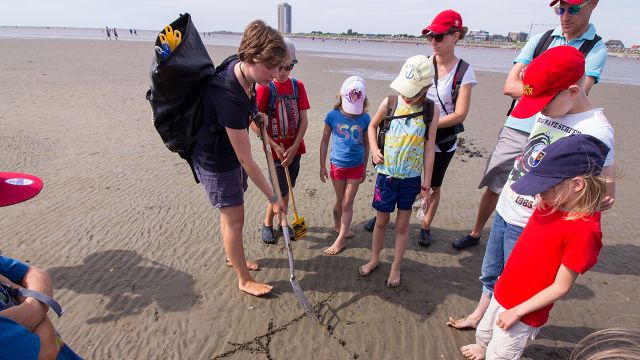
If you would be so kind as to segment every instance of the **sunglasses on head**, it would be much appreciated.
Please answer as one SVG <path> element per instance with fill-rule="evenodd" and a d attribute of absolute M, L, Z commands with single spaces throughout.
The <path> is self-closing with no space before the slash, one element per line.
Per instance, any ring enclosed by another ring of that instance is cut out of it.
<path fill-rule="evenodd" d="M 446 33 L 436 34 L 430 33 L 426 35 L 426 39 L 430 42 L 435 39 L 436 42 L 441 42 L 444 40 L 444 36 L 453 34 L 451 33 L 453 32 L 444 32 Z"/>
<path fill-rule="evenodd" d="M 582 8 L 586 5 L 592 1 L 588 0 L 583 3 L 578 5 L 574 5 L 570 6 L 565 9 L 565 8 L 560 7 L 560 2 L 555 6 L 554 7 L 555 12 L 558 16 L 562 16 L 567 12 L 571 15 L 575 15 L 579 13 Z"/>
<path fill-rule="evenodd" d="M 291 71 L 294 67 L 295 64 L 293 63 L 290 64 L 285 66 L 279 66 L 278 69 L 280 71 Z"/>

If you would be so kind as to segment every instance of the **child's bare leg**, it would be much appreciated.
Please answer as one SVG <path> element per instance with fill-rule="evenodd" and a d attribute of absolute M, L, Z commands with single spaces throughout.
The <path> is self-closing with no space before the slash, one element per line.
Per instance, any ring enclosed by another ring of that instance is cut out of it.
<path fill-rule="evenodd" d="M 476 323 L 477 327 L 475 335 L 475 343 L 462 346 L 459 350 L 467 359 L 474 360 L 481 360 L 486 358 L 487 350 L 488 346 L 494 338 L 495 334 L 494 330 L 496 321 L 500 307 L 497 301 L 493 301 L 489 300 L 489 302 L 485 308 L 484 315 L 479 323 Z"/>
<path fill-rule="evenodd" d="M 366 276 L 372 271 L 378 267 L 380 253 L 384 245 L 384 238 L 385 234 L 390 218 L 390 213 L 386 213 L 378 211 L 376 215 L 376 221 L 373 232 L 372 239 L 372 248 L 371 259 L 368 263 L 364 265 L 359 268 L 359 274 L 362 276 Z"/>
<path fill-rule="evenodd" d="M 455 319 L 451 316 L 446 324 L 451 327 L 459 329 L 463 329 L 468 328 L 476 329 L 481 320 L 485 313 L 489 305 L 491 299 L 484 293 L 483 293 L 477 306 L 473 312 L 464 318 Z"/>
<path fill-rule="evenodd" d="M 391 287 L 395 287 L 400 284 L 401 270 L 401 265 L 408 242 L 408 227 L 411 214 L 411 210 L 398 210 L 396 221 L 395 239 L 394 256 L 394 260 L 392 264 L 390 273 L 386 284 Z"/>
<path fill-rule="evenodd" d="M 349 228 L 351 224 L 353 215 L 353 203 L 358 190 L 360 181 L 358 180 L 347 180 L 343 198 L 342 201 L 340 227 L 339 233 L 333 245 L 325 250 L 324 253 L 328 255 L 335 255 L 341 252 L 344 248 L 346 239 L 348 236 Z"/>
<path fill-rule="evenodd" d="M 255 296 L 261 296 L 270 292 L 274 288 L 270 285 L 256 282 L 251 276 L 247 267 L 244 253 L 242 231 L 244 223 L 244 205 L 238 205 L 240 206 L 220 208 L 220 213 L 225 251 L 239 279 L 239 288 L 243 291 Z"/>
<path fill-rule="evenodd" d="M 336 194 L 336 202 L 333 209 L 334 231 L 339 234 L 340 233 L 342 214 L 342 204 L 344 200 L 345 192 L 346 190 L 347 180 L 331 180 Z M 354 236 L 353 232 L 347 229 L 347 238 L 350 238 Z"/>
<path fill-rule="evenodd" d="M 275 215 L 272 205 L 269 203 L 267 206 L 265 214 L 264 225 L 269 227 L 273 226 L 273 220 Z"/>
<path fill-rule="evenodd" d="M 429 208 L 428 208 L 422 223 L 422 229 L 426 229 L 426 230 L 430 229 L 433 220 L 437 212 L 440 200 L 441 188 L 437 187 L 438 188 L 432 188 L 432 192 L 429 205 Z"/>
<path fill-rule="evenodd" d="M 40 341 L 40 350 L 38 360 L 51 360 L 56 359 L 59 351 L 59 348 L 56 342 L 56 333 L 55 329 L 48 316 L 45 316 L 43 320 L 36 327 L 32 332 L 39 337 Z"/>

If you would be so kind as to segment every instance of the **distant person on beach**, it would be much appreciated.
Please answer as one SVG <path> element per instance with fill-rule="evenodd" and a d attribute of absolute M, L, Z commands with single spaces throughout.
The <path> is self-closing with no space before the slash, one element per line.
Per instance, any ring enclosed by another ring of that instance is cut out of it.
<path fill-rule="evenodd" d="M 38 360 L 47 359 L 70 360 L 80 359 L 59 337 L 48 315 L 49 303 L 53 304 L 53 288 L 51 278 L 46 271 L 26 264 L 10 257 L 0 256 L 0 303 L 0 359 L 13 359 Z M 25 201 L 37 195 L 42 187 L 42 182 L 37 178 L 23 174 L 1 172 L 0 177 L 0 207 L 8 206 Z M 8 288 L 14 289 L 21 288 L 39 293 L 16 297 L 9 292 Z M 43 300 L 42 295 L 48 298 Z"/>
<path fill-rule="evenodd" d="M 277 197 L 271 185 L 252 156 L 248 129 L 257 111 L 255 100 L 255 84 L 266 85 L 276 77 L 280 67 L 288 60 L 287 47 L 280 33 L 267 25 L 263 21 L 257 20 L 248 24 L 244 31 L 236 58 L 218 67 L 216 76 L 222 76 L 238 83 L 250 100 L 248 106 L 245 98 L 218 87 L 207 87 L 203 96 L 204 131 L 215 129 L 210 135 L 196 142 L 193 151 L 193 164 L 196 173 L 212 206 L 220 210 L 220 224 L 226 254 L 238 277 L 240 290 L 255 296 L 262 296 L 273 290 L 271 285 L 256 282 L 249 273 L 249 269 L 258 270 L 258 264 L 246 261 L 243 244 L 244 210 L 244 193 L 248 187 L 247 176 L 267 198 L 275 213 L 286 212 L 285 206 Z M 266 124 L 267 118 L 266 114 L 259 114 Z"/>
<path fill-rule="evenodd" d="M 446 10 L 436 15 L 431 24 L 421 31 L 426 36 L 432 47 L 434 54 L 431 58 L 435 71 L 434 84 L 427 93 L 427 97 L 434 102 L 439 110 L 439 116 L 434 165 L 430 184 L 431 198 L 429 207 L 423 219 L 418 244 L 426 247 L 432 244 L 431 226 L 439 205 L 441 194 L 441 189 L 446 171 L 457 149 L 457 134 L 464 130 L 463 124 L 469 112 L 472 88 L 477 84 L 474 72 L 470 65 L 455 55 L 456 42 L 463 39 L 468 30 L 463 24 L 461 15 L 453 10 Z M 375 217 L 365 224 L 365 230 L 372 231 L 375 223 Z"/>
<path fill-rule="evenodd" d="M 130 27 L 129 31 L 131 36 L 133 35 L 133 31 Z"/>
<path fill-rule="evenodd" d="M 354 200 L 360 185 L 365 179 L 369 152 L 367 131 L 371 118 L 367 111 L 368 100 L 366 96 L 366 87 L 364 79 L 358 76 L 351 76 L 344 81 L 341 87 L 337 102 L 332 110 L 325 117 L 323 134 L 320 144 L 320 180 L 324 183 L 330 176 L 336 196 L 336 201 L 333 208 L 334 231 L 338 233 L 337 238 L 331 246 L 324 250 L 325 255 L 335 255 L 341 252 L 345 246 L 346 239 L 355 236 L 349 228 L 352 222 Z M 326 163 L 329 141 L 331 137 L 330 171 L 327 171 Z"/>
<path fill-rule="evenodd" d="M 107 25 L 106 30 L 106 35 L 109 40 L 111 40 L 111 33 L 109 28 L 108 27 Z"/>
<path fill-rule="evenodd" d="M 258 85 L 256 94 L 258 110 L 268 116 L 266 127 L 278 178 L 278 181 L 285 206 L 288 206 L 289 190 L 284 167 L 288 169 L 292 188 L 294 187 L 299 174 L 301 155 L 306 153 L 306 148 L 303 138 L 306 132 L 308 123 L 307 112 L 310 107 L 304 84 L 299 80 L 290 77 L 292 70 L 298 62 L 296 55 L 295 46 L 290 38 L 284 38 L 288 50 L 289 62 L 285 65 L 279 66 L 277 74 L 267 86 Z M 267 204 L 265 217 L 261 232 L 262 241 L 267 244 L 273 244 L 277 243 L 277 237 L 274 233 L 273 224 L 275 213 L 271 204 Z M 254 122 L 251 127 L 256 133 L 260 134 L 260 130 Z M 290 239 L 295 239 L 295 233 L 289 228 Z M 282 234 L 282 229 L 278 229 L 278 234 Z"/>
<path fill-rule="evenodd" d="M 113 31 L 114 37 L 117 41 L 118 40 L 118 36 L 116 28 L 113 28 Z"/>
<path fill-rule="evenodd" d="M 137 32 L 135 28 L 133 30 L 134 36 L 137 36 Z"/>
<path fill-rule="evenodd" d="M 435 103 L 426 96 L 434 80 L 434 68 L 432 60 L 422 54 L 407 59 L 397 76 L 389 86 L 400 95 L 392 95 L 382 101 L 371 122 L 368 132 L 370 151 L 378 174 L 376 180 L 372 206 L 376 211 L 376 222 L 373 230 L 371 260 L 359 268 L 359 276 L 366 277 L 379 266 L 380 253 L 384 245 L 384 237 L 391 215 L 397 207 L 394 259 L 386 283 L 386 287 L 395 288 L 401 284 L 401 267 L 408 240 L 409 224 L 413 204 L 419 194 L 423 210 L 429 208 L 431 179 L 434 166 L 435 146 L 439 115 Z"/>
<path fill-rule="evenodd" d="M 579 275 L 583 274 L 595 265 L 602 246 L 602 240 L 600 204 L 605 195 L 607 179 L 601 175 L 610 149 L 607 144 L 590 135 L 572 134 L 553 143 L 538 152 L 535 164 L 528 173 L 511 184 L 511 190 L 529 198 L 539 193 L 539 201 L 511 254 L 500 277 L 496 283 L 494 295 L 476 331 L 476 343 L 460 347 L 461 353 L 468 359 L 519 359 L 529 339 L 534 339 L 543 325 L 547 322 L 554 303 L 569 293 Z M 557 99 L 545 106 L 560 111 L 563 100 Z"/>
<path fill-rule="evenodd" d="M 545 147 L 561 138 L 574 134 L 586 134 L 594 136 L 609 146 L 611 150 L 607 155 L 603 175 L 607 177 L 606 192 L 599 204 L 600 210 L 605 209 L 615 201 L 615 183 L 613 167 L 614 155 L 614 131 L 607 120 L 601 108 L 595 108 L 587 98 L 586 89 L 588 81 L 585 75 L 585 59 L 582 53 L 572 46 L 559 46 L 548 50 L 532 61 L 523 77 L 523 96 L 512 112 L 513 118 L 526 119 L 535 115 L 535 122 L 527 143 L 514 162 L 506 184 L 500 195 L 496 208 L 497 212 L 487 244 L 482 264 L 480 280 L 483 286 L 481 298 L 474 312 L 466 318 L 458 319 L 449 318 L 448 325 L 456 328 L 467 327 L 476 327 L 489 306 L 496 280 L 502 272 L 512 250 L 535 208 L 538 199 L 516 193 L 511 188 L 512 184 L 535 167 L 544 154 Z"/>
<path fill-rule="evenodd" d="M 550 5 L 554 7 L 554 11 L 559 16 L 560 26 L 550 32 L 533 36 L 524 46 L 517 57 L 504 85 L 504 94 L 516 100 L 522 96 L 522 76 L 527 66 L 537 54 L 537 50 L 542 51 L 546 43 L 548 49 L 562 45 L 569 45 L 578 48 L 585 46 L 593 46 L 586 54 L 586 72 L 587 78 L 584 85 L 585 92 L 589 93 L 593 85 L 599 81 L 607 56 L 607 49 L 604 43 L 597 36 L 595 26 L 589 22 L 592 13 L 598 4 L 598 0 L 570 0 L 564 1 L 553 0 Z M 535 121 L 534 117 L 527 119 L 516 119 L 509 115 L 498 137 L 498 141 L 487 162 L 484 174 L 478 188 L 486 188 L 481 198 L 475 223 L 470 233 L 454 242 L 456 249 L 460 250 L 479 243 L 482 230 L 493 212 L 514 160 L 517 155 L 525 145 Z M 460 324 L 467 326 L 474 326 L 480 320 L 477 316 L 472 323 Z M 613 204 L 605 205 L 604 211 Z"/>

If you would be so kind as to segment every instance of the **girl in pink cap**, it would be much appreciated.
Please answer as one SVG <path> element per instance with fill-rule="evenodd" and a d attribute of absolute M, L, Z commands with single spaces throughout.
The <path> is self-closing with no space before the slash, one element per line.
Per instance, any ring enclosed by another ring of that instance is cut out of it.
<path fill-rule="evenodd" d="M 338 235 L 333 245 L 323 252 L 328 255 L 336 255 L 344 249 L 346 239 L 355 236 L 349 229 L 353 215 L 353 203 L 360 184 L 364 181 L 366 175 L 365 166 L 369 154 L 368 139 L 366 135 L 370 119 L 367 109 L 366 89 L 364 79 L 357 76 L 351 76 L 345 80 L 341 88 L 338 101 L 332 110 L 326 115 L 324 129 L 320 147 L 320 180 L 325 183 L 330 174 L 336 195 L 336 202 L 333 209 L 334 227 Z M 329 140 L 332 136 L 332 143 L 330 159 L 330 173 L 326 167 L 326 160 Z"/>

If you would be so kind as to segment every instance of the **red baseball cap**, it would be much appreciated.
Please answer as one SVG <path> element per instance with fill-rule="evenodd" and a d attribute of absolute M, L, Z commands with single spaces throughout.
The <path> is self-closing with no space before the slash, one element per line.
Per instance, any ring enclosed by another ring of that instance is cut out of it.
<path fill-rule="evenodd" d="M 0 172 L 0 207 L 16 204 L 27 200 L 37 195 L 41 190 L 43 186 L 43 183 L 41 179 L 35 176 L 29 174 L 6 172 Z"/>
<path fill-rule="evenodd" d="M 572 5 L 578 5 L 582 4 L 585 0 L 562 0 Z M 550 4 L 549 6 L 553 6 L 561 0 L 553 0 Z"/>
<path fill-rule="evenodd" d="M 461 15 L 457 12 L 451 9 L 440 12 L 434 19 L 431 24 L 426 27 L 422 30 L 422 34 L 425 35 L 428 33 L 441 34 L 446 32 L 452 28 L 462 29 L 463 25 Z"/>
<path fill-rule="evenodd" d="M 525 70 L 523 81 L 523 96 L 513 110 L 511 116 L 518 118 L 529 118 L 542 110 L 558 93 L 572 85 L 577 83 L 584 75 L 585 71 L 585 59 L 583 54 L 573 46 L 559 46 L 550 49 L 544 52 L 530 63 Z"/>

